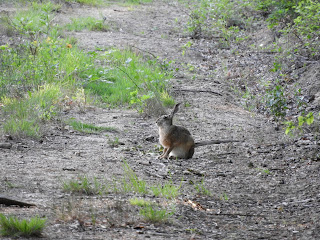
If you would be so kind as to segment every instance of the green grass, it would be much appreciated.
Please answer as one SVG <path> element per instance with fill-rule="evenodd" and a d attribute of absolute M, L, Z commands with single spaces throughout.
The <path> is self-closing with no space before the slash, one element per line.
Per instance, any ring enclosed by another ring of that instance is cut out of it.
<path fill-rule="evenodd" d="M 29 39 L 33 41 L 37 38 L 43 33 L 52 35 L 53 32 L 57 33 L 58 27 L 49 24 L 53 19 L 55 15 L 55 12 L 61 9 L 61 4 L 55 4 L 50 1 L 47 1 L 43 3 L 31 2 L 28 10 L 22 10 L 18 11 L 13 18 L 10 18 L 5 21 L 8 28 L 13 28 L 13 30 L 17 31 Z"/>
<path fill-rule="evenodd" d="M 168 105 L 172 104 L 173 100 L 167 93 L 167 81 L 172 77 L 171 73 L 164 71 L 156 60 L 149 60 L 128 50 L 121 51 L 116 49 L 110 49 L 112 50 L 105 51 L 99 59 L 105 62 L 107 66 L 98 73 L 98 75 L 92 75 L 85 87 L 86 90 L 97 95 L 99 95 L 102 101 L 111 105 L 118 105 L 126 103 L 129 103 L 140 109 L 145 108 L 147 103 L 150 99 L 158 99 L 159 101 L 163 100 Z"/>
<path fill-rule="evenodd" d="M 43 3 L 30 2 L 28 9 L 19 11 L 14 15 L 1 17 L 0 22 L 13 31 L 20 33 L 23 40 L 13 47 L 6 45 L 0 46 L 0 104 L 4 105 L 3 109 L 5 120 L 1 130 L 6 133 L 21 137 L 25 136 L 35 138 L 42 137 L 45 123 L 58 117 L 61 109 L 70 103 L 74 105 L 85 104 L 88 95 L 98 96 L 97 104 L 103 103 L 109 106 L 130 105 L 140 112 L 144 111 L 148 106 L 149 101 L 154 100 L 164 105 L 172 105 L 174 101 L 167 92 L 167 82 L 172 76 L 155 60 L 149 60 L 141 56 L 128 51 L 115 50 L 86 52 L 77 48 L 75 39 L 67 39 L 61 37 L 60 27 L 51 23 L 55 13 L 62 6 L 47 1 Z M 101 131 L 92 126 L 78 124 L 81 131 Z M 81 93 L 80 99 L 77 93 Z"/>
<path fill-rule="evenodd" d="M 177 197 L 180 193 L 179 191 L 181 187 L 181 183 L 178 187 L 173 184 L 172 181 L 168 182 L 163 184 L 164 185 L 160 184 L 155 186 L 151 186 L 151 190 L 152 192 L 156 197 L 161 196 L 162 196 L 168 199 L 173 199 Z"/>
<path fill-rule="evenodd" d="M 195 182 L 194 186 L 198 194 L 204 195 L 207 196 L 212 196 L 212 193 L 205 187 L 204 183 L 204 179 L 202 179 L 200 183 L 196 184 Z"/>
<path fill-rule="evenodd" d="M 148 205 L 141 208 L 139 213 L 148 221 L 155 223 L 168 221 L 171 216 L 175 214 L 175 209 L 165 209 L 158 206 L 152 205 Z"/>
<path fill-rule="evenodd" d="M 123 181 L 123 186 L 125 190 L 131 189 L 135 192 L 139 193 L 144 194 L 148 193 L 147 187 L 147 183 L 143 180 L 139 179 L 135 172 L 132 169 L 128 164 L 129 163 L 124 162 L 123 165 L 125 178 L 124 176 Z"/>
<path fill-rule="evenodd" d="M 129 199 L 130 204 L 135 206 L 144 207 L 152 205 L 153 203 L 144 199 L 140 198 L 131 198 L 133 199 Z"/>
<path fill-rule="evenodd" d="M 84 194 L 89 195 L 100 195 L 104 193 L 106 189 L 106 185 L 99 182 L 96 178 L 90 179 L 88 177 L 84 176 L 80 176 L 75 180 L 71 180 L 63 182 L 63 190 L 67 192 Z"/>
<path fill-rule="evenodd" d="M 6 118 L 3 124 L 3 130 L 4 132 L 13 136 L 24 137 L 28 137 L 39 138 L 42 134 L 41 122 L 51 120 L 57 114 L 58 108 L 54 105 L 62 95 L 59 87 L 54 85 L 45 85 L 34 92 L 28 92 L 28 94 L 22 98 L 14 98 L 2 97 L 1 101 L 4 105 L 3 112 Z"/>
<path fill-rule="evenodd" d="M 29 42 L 22 44 L 17 48 L 12 48 L 3 45 L 0 49 L 0 76 L 0 97 L 7 95 L 15 97 L 24 92 L 37 90 L 38 87 L 47 83 L 52 83 L 56 85 L 63 85 L 66 87 L 75 85 L 77 79 L 79 74 L 89 74 L 92 72 L 94 61 L 89 55 L 73 46 L 65 40 L 59 39 L 51 39 L 49 36 L 47 39 L 39 41 Z"/>
<path fill-rule="evenodd" d="M 80 31 L 84 29 L 87 29 L 91 31 L 106 31 L 110 30 L 110 26 L 102 19 L 97 19 L 93 17 L 83 17 L 81 18 L 75 18 L 71 19 L 72 21 L 72 23 L 68 24 L 65 26 L 67 30 L 72 31 Z"/>
<path fill-rule="evenodd" d="M 47 219 L 43 219 L 36 217 L 34 217 L 29 220 L 24 220 L 26 219 L 20 220 L 15 217 L 7 217 L 2 214 L 0 214 L 0 232 L 2 236 L 15 237 L 41 237 L 41 235 L 45 226 L 46 220 Z"/>
<path fill-rule="evenodd" d="M 74 119 L 71 119 L 66 123 L 73 127 L 73 129 L 80 132 L 89 133 L 97 133 L 106 131 L 113 132 L 117 131 L 115 128 L 111 127 L 102 127 L 96 126 L 92 124 L 87 123 L 83 123 Z"/>
<path fill-rule="evenodd" d="M 130 204 L 136 206 L 140 207 L 139 213 L 148 221 L 151 222 L 156 223 L 168 221 L 169 218 L 174 214 L 175 214 L 175 210 L 174 208 L 168 209 L 170 208 L 163 208 L 152 202 L 139 198 L 134 198 L 129 200 Z"/>

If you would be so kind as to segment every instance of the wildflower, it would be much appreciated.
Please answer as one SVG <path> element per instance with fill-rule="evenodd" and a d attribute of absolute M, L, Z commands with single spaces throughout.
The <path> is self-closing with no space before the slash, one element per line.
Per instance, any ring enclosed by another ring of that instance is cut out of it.
<path fill-rule="evenodd" d="M 72 45 L 71 44 L 67 44 L 66 47 L 68 48 L 72 48 Z"/>

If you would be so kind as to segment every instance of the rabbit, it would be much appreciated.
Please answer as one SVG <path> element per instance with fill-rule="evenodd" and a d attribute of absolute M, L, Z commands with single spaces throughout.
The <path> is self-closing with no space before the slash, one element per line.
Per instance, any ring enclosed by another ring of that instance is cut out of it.
<path fill-rule="evenodd" d="M 186 128 L 179 126 L 173 125 L 172 120 L 175 113 L 178 112 L 181 102 L 175 105 L 172 111 L 169 115 L 164 115 L 160 117 L 156 120 L 156 123 L 159 128 L 159 140 L 160 144 L 164 147 L 163 154 L 159 158 L 159 159 L 172 157 L 177 158 L 187 159 L 192 158 L 195 148 L 201 146 L 212 144 L 216 144 L 234 142 L 240 142 L 237 140 L 218 140 L 204 141 L 196 143 L 195 142 L 190 132 Z"/>

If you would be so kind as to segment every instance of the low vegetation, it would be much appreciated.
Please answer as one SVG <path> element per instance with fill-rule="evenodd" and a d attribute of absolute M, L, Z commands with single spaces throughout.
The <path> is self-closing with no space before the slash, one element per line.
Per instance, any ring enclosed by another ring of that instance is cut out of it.
<path fill-rule="evenodd" d="M 173 201 L 180 194 L 179 190 L 182 186 L 177 187 L 171 182 L 166 183 L 163 185 L 154 186 L 147 184 L 147 182 L 138 178 L 136 174 L 128 164 L 129 163 L 123 162 L 124 176 L 119 179 L 115 179 L 110 183 L 93 178 L 91 179 L 86 176 L 80 176 L 73 180 L 63 181 L 63 190 L 66 192 L 70 192 L 74 194 L 99 195 L 103 195 L 110 192 L 121 193 L 131 192 L 143 196 L 152 194 L 157 197 L 161 197 L 166 199 L 166 201 Z M 174 207 L 163 207 L 159 205 L 141 198 L 133 198 L 129 200 L 130 204 L 140 207 L 140 215 L 144 217 L 147 221 L 156 222 L 166 222 L 175 212 Z"/>
<path fill-rule="evenodd" d="M 74 38 L 62 38 L 63 34 L 62 28 L 54 23 L 54 16 L 61 6 L 45 0 L 44 3 L 32 2 L 28 5 L 28 9 L 19 11 L 13 15 L 4 14 L 0 19 L 9 32 L 21 35 L 22 41 L 13 46 L 4 45 L 0 46 L 0 100 L 3 111 L 6 117 L 3 127 L 4 132 L 13 136 L 39 138 L 43 135 L 46 122 L 59 119 L 61 111 L 76 107 L 83 111 L 87 104 L 95 102 L 101 106 L 115 107 L 121 105 L 131 106 L 142 113 L 152 114 L 153 106 L 171 105 L 175 103 L 167 91 L 168 81 L 172 76 L 157 59 L 151 59 L 127 50 L 107 49 L 97 49 L 96 51 L 86 52 L 78 48 Z M 70 30 L 80 30 L 85 27 L 91 30 L 103 31 L 109 29 L 104 21 L 89 17 L 76 20 L 66 27 Z M 88 130 L 89 126 L 72 122 L 80 128 Z M 85 4 L 91 2 L 94 6 L 93 1 L 81 2 Z"/>
<path fill-rule="evenodd" d="M 118 131 L 114 128 L 112 127 L 104 127 L 96 126 L 92 124 L 88 123 L 84 123 L 76 120 L 75 119 L 71 119 L 66 123 L 73 127 L 73 129 L 80 132 L 89 133 L 97 133 L 106 131 L 110 132 L 114 132 Z"/>
<path fill-rule="evenodd" d="M 242 79 L 239 84 L 231 81 L 230 86 L 239 97 L 244 107 L 251 111 L 260 112 L 273 116 L 275 120 L 285 125 L 285 133 L 302 132 L 310 125 L 314 133 L 317 131 L 320 119 L 317 112 L 308 112 L 308 101 L 303 100 L 304 93 L 295 81 L 294 77 L 288 74 L 291 70 L 294 59 L 302 59 L 307 63 L 316 62 L 320 57 L 319 52 L 320 44 L 318 39 L 320 31 L 320 2 L 311 0 L 286 1 L 258 0 L 239 1 L 217 0 L 207 0 L 193 1 L 179 1 L 186 4 L 189 9 L 189 18 L 185 31 L 193 38 L 214 38 L 218 48 L 227 49 L 232 48 L 235 55 L 239 52 L 244 41 L 251 39 L 250 32 L 255 30 L 255 25 L 262 25 L 266 23 L 275 36 L 273 43 L 267 46 L 250 46 L 256 51 L 269 51 L 273 53 L 274 57 L 273 65 L 269 70 L 274 73 L 273 80 L 267 81 L 259 77 L 250 80 Z M 294 114 L 300 116 L 295 120 L 287 121 L 287 116 Z M 194 44 L 190 41 L 184 46 L 183 53 Z"/>
<path fill-rule="evenodd" d="M 8 217 L 2 214 L 0 214 L 0 233 L 2 236 L 11 237 L 41 237 L 43 230 L 45 226 L 46 220 L 38 217 L 34 217 L 29 220 L 23 219 L 24 220 L 20 220 L 17 218 L 12 216 Z"/>
<path fill-rule="evenodd" d="M 110 27 L 106 22 L 105 18 L 101 17 L 101 19 L 97 19 L 93 17 L 83 17 L 81 18 L 74 18 L 70 20 L 72 21 L 71 23 L 64 26 L 67 30 L 72 31 L 80 31 L 84 29 L 87 29 L 91 31 L 106 31 L 110 30 Z"/>
<path fill-rule="evenodd" d="M 71 180 L 63 182 L 63 190 L 67 192 L 78 193 L 82 193 L 88 195 L 93 195 L 104 194 L 106 189 L 106 186 L 98 181 L 96 178 L 90 179 L 86 176 L 80 176 L 75 180 Z"/>

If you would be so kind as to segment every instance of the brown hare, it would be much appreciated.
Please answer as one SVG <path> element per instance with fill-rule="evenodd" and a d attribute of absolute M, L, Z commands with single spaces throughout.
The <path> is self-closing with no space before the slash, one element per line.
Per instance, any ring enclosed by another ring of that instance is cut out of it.
<path fill-rule="evenodd" d="M 172 120 L 174 115 L 179 109 L 180 102 L 175 106 L 170 115 L 163 115 L 157 119 L 156 123 L 159 128 L 159 139 L 160 143 L 164 148 L 163 154 L 158 158 L 168 158 L 170 157 L 186 159 L 192 158 L 195 148 L 201 146 L 212 144 L 216 144 L 234 142 L 240 142 L 236 140 L 218 140 L 204 141 L 195 143 L 193 138 L 188 130 L 184 127 L 178 126 L 172 124 Z"/>

